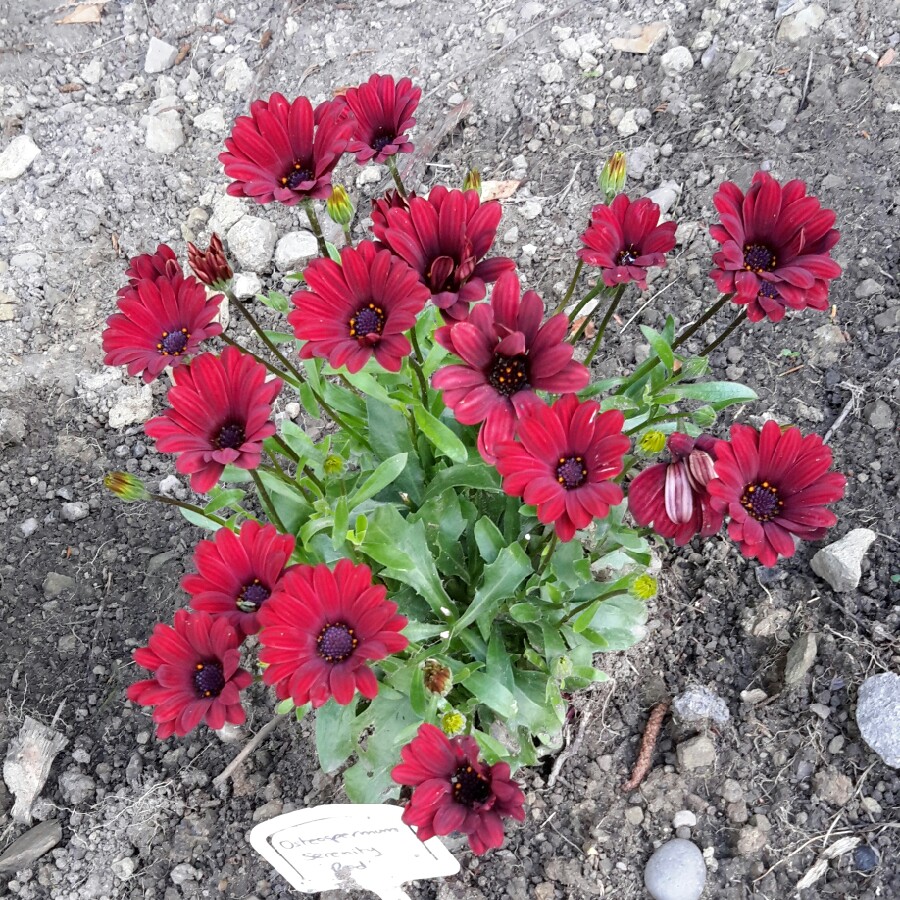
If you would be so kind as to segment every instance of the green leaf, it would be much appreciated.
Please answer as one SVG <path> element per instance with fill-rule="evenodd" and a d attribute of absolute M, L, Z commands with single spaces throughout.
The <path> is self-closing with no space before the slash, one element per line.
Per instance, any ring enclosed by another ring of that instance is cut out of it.
<path fill-rule="evenodd" d="M 325 243 L 326 250 L 330 258 L 337 263 L 341 265 L 341 258 L 340 253 L 337 247 L 333 244 L 327 241 Z"/>
<path fill-rule="evenodd" d="M 205 516 L 183 508 L 180 508 L 181 513 L 186 520 L 192 524 L 199 527 L 213 532 L 218 531 L 221 526 L 217 523 L 211 520 Z"/>
<path fill-rule="evenodd" d="M 276 705 L 275 710 L 275 714 L 282 715 L 294 710 L 294 705 L 291 698 L 287 698 Z"/>
<path fill-rule="evenodd" d="M 458 436 L 446 425 L 426 410 L 422 405 L 417 403 L 413 405 L 413 412 L 415 420 L 418 426 L 432 444 L 443 454 L 456 463 L 465 463 L 468 458 L 468 452 L 465 446 Z"/>
<path fill-rule="evenodd" d="M 403 452 L 395 455 L 378 465 L 347 502 L 348 509 L 352 510 L 367 500 L 373 497 L 397 479 L 406 466 L 407 458 L 407 453 Z"/>
<path fill-rule="evenodd" d="M 597 632 L 607 643 L 606 649 L 614 651 L 627 649 L 632 646 L 646 634 L 647 609 L 645 603 L 628 595 L 621 595 L 602 601 L 596 611 L 590 626 L 591 630 Z"/>
<path fill-rule="evenodd" d="M 481 703 L 485 704 L 505 718 L 509 718 L 515 715 L 518 709 L 515 697 L 512 692 L 497 681 L 486 674 L 481 672 L 473 672 L 465 682 L 465 686 L 477 699 Z"/>
<path fill-rule="evenodd" d="M 321 768 L 327 773 L 335 771 L 346 761 L 356 748 L 357 740 L 352 731 L 352 725 L 356 716 L 356 698 L 345 706 L 338 705 L 333 698 L 317 709 L 315 716 L 316 724 L 316 748 Z"/>
<path fill-rule="evenodd" d="M 708 357 L 690 357 L 682 361 L 681 369 L 679 371 L 680 378 L 686 381 L 695 379 L 703 376 L 709 371 L 710 367 Z"/>
<path fill-rule="evenodd" d="M 426 491 L 425 498 L 437 495 L 450 487 L 466 487 L 495 492 L 501 492 L 500 477 L 496 469 L 479 462 L 463 464 L 458 464 L 438 472 L 431 480 Z"/>
<path fill-rule="evenodd" d="M 670 371 L 674 370 L 675 357 L 671 347 L 663 335 L 648 326 L 641 325 L 640 328 L 644 336 L 650 344 L 652 349 L 662 362 L 665 367 Z"/>
<path fill-rule="evenodd" d="M 479 620 L 479 628 L 486 641 L 490 633 L 491 621 L 503 602 L 514 596 L 516 590 L 525 578 L 533 572 L 531 561 L 519 544 L 514 544 L 502 549 L 493 563 L 485 566 L 481 584 L 476 591 L 473 601 L 453 627 L 453 635 L 459 634 L 463 629 L 474 621 Z"/>
<path fill-rule="evenodd" d="M 341 497 L 335 506 L 333 518 L 332 541 L 332 545 L 335 550 L 339 550 L 345 544 L 349 525 L 349 514 L 348 505 L 345 497 Z"/>
<path fill-rule="evenodd" d="M 508 759 L 510 755 L 509 750 L 501 743 L 490 735 L 478 730 L 473 730 L 472 734 L 479 746 L 485 759 L 489 764 L 493 764 L 499 761 Z"/>
<path fill-rule="evenodd" d="M 541 617 L 541 608 L 534 603 L 528 601 L 514 604 L 509 608 L 510 616 L 516 621 L 522 623 L 533 623 L 538 621 Z"/>
<path fill-rule="evenodd" d="M 489 564 L 494 562 L 503 547 L 507 546 L 507 542 L 500 531 L 494 523 L 486 517 L 481 517 L 474 526 L 474 537 L 482 559 Z"/>
<path fill-rule="evenodd" d="M 263 329 L 263 332 L 269 340 L 276 344 L 286 343 L 295 341 L 296 337 L 293 332 L 289 333 L 285 332 Z"/>
<path fill-rule="evenodd" d="M 368 423 L 368 438 L 373 451 L 379 459 L 383 460 L 402 452 L 409 453 L 407 465 L 397 480 L 398 489 L 408 494 L 413 503 L 421 505 L 423 492 L 424 474 L 409 435 L 406 417 L 398 410 L 383 402 L 367 397 L 366 408 Z"/>
<path fill-rule="evenodd" d="M 246 494 L 245 490 L 239 489 L 224 489 L 216 487 L 210 493 L 210 500 L 203 509 L 209 514 L 225 507 L 241 510 L 240 503 Z"/>
<path fill-rule="evenodd" d="M 681 398 L 702 401 L 706 403 L 715 404 L 717 408 L 721 408 L 720 404 L 748 403 L 757 400 L 758 396 L 751 388 L 738 383 L 717 381 L 674 385 L 671 390 Z"/>
<path fill-rule="evenodd" d="M 224 469 L 220 481 L 228 483 L 246 483 L 251 481 L 252 477 L 249 471 L 245 469 L 239 468 L 231 464 L 227 464 Z"/>
<path fill-rule="evenodd" d="M 291 303 L 285 295 L 276 291 L 271 291 L 268 295 L 260 294 L 256 298 L 266 306 L 283 314 L 287 314 L 291 308 Z"/>

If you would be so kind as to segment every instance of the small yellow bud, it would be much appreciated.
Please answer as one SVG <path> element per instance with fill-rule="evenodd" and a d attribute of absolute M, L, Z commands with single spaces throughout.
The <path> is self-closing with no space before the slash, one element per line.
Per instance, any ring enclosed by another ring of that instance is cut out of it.
<path fill-rule="evenodd" d="M 477 192 L 480 198 L 482 191 L 482 180 L 480 170 L 473 168 L 467 172 L 463 182 L 463 191 L 474 190 Z"/>
<path fill-rule="evenodd" d="M 466 718 L 463 714 L 456 711 L 451 711 L 444 714 L 441 719 L 441 728 L 447 736 L 453 737 L 461 734 L 466 726 Z"/>
<path fill-rule="evenodd" d="M 625 154 L 621 151 L 616 151 L 604 166 L 599 179 L 601 189 L 607 204 L 611 203 L 615 196 L 623 191 L 626 178 L 626 161 Z"/>
<path fill-rule="evenodd" d="M 343 458 L 332 453 L 331 455 L 327 456 L 323 466 L 325 474 L 329 476 L 339 475 L 343 470 L 344 466 L 344 462 Z"/>
<path fill-rule="evenodd" d="M 644 433 L 638 441 L 638 445 L 641 452 L 647 455 L 652 455 L 660 453 L 664 448 L 666 444 L 666 436 L 660 431 L 653 430 Z"/>
<path fill-rule="evenodd" d="M 647 574 L 635 577 L 630 586 L 630 591 L 634 597 L 643 600 L 649 600 L 656 596 L 658 587 L 658 583 L 656 578 Z"/>
<path fill-rule="evenodd" d="M 109 473 L 104 478 L 104 485 L 120 499 L 126 502 L 134 502 L 149 499 L 149 494 L 141 480 L 135 476 L 124 472 L 118 471 Z"/>
<path fill-rule="evenodd" d="M 326 209 L 327 213 L 332 220 L 343 227 L 347 227 L 351 223 L 355 211 L 354 207 L 346 190 L 340 185 L 334 185 L 331 194 L 326 200 Z"/>

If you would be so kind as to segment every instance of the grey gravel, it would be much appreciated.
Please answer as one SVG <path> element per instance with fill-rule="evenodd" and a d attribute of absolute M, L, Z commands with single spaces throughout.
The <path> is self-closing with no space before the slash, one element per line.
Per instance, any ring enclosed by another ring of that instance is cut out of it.
<path fill-rule="evenodd" d="M 785 668 L 784 681 L 786 685 L 792 685 L 801 681 L 806 675 L 814 662 L 817 651 L 817 638 L 815 634 L 810 633 L 802 636 L 794 642 L 788 653 Z"/>
<path fill-rule="evenodd" d="M 39 148 L 29 135 L 20 135 L 12 140 L 0 155 L 0 181 L 16 179 L 25 173 L 41 152 Z"/>
<path fill-rule="evenodd" d="M 705 861 L 699 848 L 691 842 L 683 839 L 674 839 L 664 844 L 653 853 L 644 869 L 644 884 L 654 900 L 699 900 L 705 886 L 707 874 Z"/>
<path fill-rule="evenodd" d="M 856 720 L 862 736 L 866 743 L 889 767 L 900 768 L 900 676 L 891 672 L 885 672 L 866 679 L 860 687 L 857 701 Z"/>
<path fill-rule="evenodd" d="M 716 754 L 715 745 L 707 735 L 699 735 L 679 744 L 676 749 L 676 753 L 680 769 L 688 771 L 708 767 L 714 764 L 716 760 Z"/>
<path fill-rule="evenodd" d="M 172 66 L 178 54 L 178 48 L 155 37 L 151 37 L 145 57 L 144 70 L 147 74 L 155 74 L 163 72 Z"/>
<path fill-rule="evenodd" d="M 58 844 L 62 838 L 62 829 L 60 824 L 56 819 L 42 822 L 28 830 L 12 843 L 7 848 L 0 857 L 0 873 L 17 872 L 27 868 L 34 862 Z"/>
<path fill-rule="evenodd" d="M 890 406 L 884 401 L 880 399 L 876 399 L 865 406 L 864 413 L 864 418 L 869 425 L 878 430 L 886 430 L 894 428 L 894 418 Z"/>
<path fill-rule="evenodd" d="M 74 579 L 69 576 L 50 571 L 45 577 L 42 585 L 42 589 L 45 599 L 50 600 L 54 599 L 64 594 L 71 593 L 75 588 L 76 583 Z"/>
<path fill-rule="evenodd" d="M 711 720 L 721 725 L 727 723 L 730 717 L 730 713 L 726 704 L 713 690 L 703 686 L 692 686 L 675 698 L 672 705 L 674 714 L 682 721 L 688 723 L 698 723 Z"/>
<path fill-rule="evenodd" d="M 834 806 L 843 806 L 851 799 L 853 791 L 853 783 L 849 777 L 833 766 L 829 766 L 814 775 L 812 781 L 813 793 L 822 800 Z"/>
<path fill-rule="evenodd" d="M 861 562 L 869 548 L 878 536 L 871 529 L 859 528 L 852 530 L 839 540 L 818 551 L 811 560 L 811 566 L 814 572 L 826 581 L 836 592 L 847 592 L 855 590 L 858 586 L 861 578 Z"/>
<path fill-rule="evenodd" d="M 63 503 L 61 507 L 61 516 L 64 521 L 71 522 L 76 522 L 88 517 L 90 512 L 88 504 L 81 502 L 72 502 L 70 503 Z"/>

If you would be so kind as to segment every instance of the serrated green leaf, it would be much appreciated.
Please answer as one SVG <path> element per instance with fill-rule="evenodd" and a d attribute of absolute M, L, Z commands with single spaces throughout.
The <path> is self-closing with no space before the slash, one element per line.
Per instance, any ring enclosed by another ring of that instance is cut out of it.
<path fill-rule="evenodd" d="M 751 388 L 738 383 L 718 381 L 673 385 L 671 390 L 681 398 L 701 401 L 711 404 L 715 404 L 719 409 L 721 404 L 747 403 L 757 400 L 758 396 Z"/>
<path fill-rule="evenodd" d="M 339 705 L 332 698 L 316 710 L 315 719 L 315 730 L 316 748 L 321 768 L 327 773 L 335 771 L 346 761 L 356 748 L 357 740 L 352 731 L 352 725 L 356 717 L 357 698 L 347 705 Z"/>
<path fill-rule="evenodd" d="M 376 495 L 397 479 L 406 466 L 408 455 L 404 452 L 395 455 L 379 464 L 376 468 L 364 481 L 347 502 L 348 509 L 353 510 L 362 503 Z"/>
<path fill-rule="evenodd" d="M 476 543 L 482 559 L 489 564 L 494 562 L 502 549 L 507 546 L 507 542 L 500 531 L 494 523 L 486 517 L 482 517 L 476 522 L 473 530 Z"/>
<path fill-rule="evenodd" d="M 472 672 L 465 683 L 466 689 L 472 693 L 480 703 L 484 704 L 506 718 L 514 717 L 518 709 L 516 699 L 510 690 L 488 675 L 482 672 Z"/>
<path fill-rule="evenodd" d="M 640 328 L 645 338 L 650 344 L 652 349 L 662 362 L 665 367 L 670 371 L 674 370 L 675 357 L 669 342 L 667 342 L 664 336 L 649 326 L 641 325 Z"/>
<path fill-rule="evenodd" d="M 468 458 L 468 452 L 465 446 L 458 436 L 446 425 L 430 413 L 421 404 L 414 404 L 413 409 L 414 418 L 418 426 L 428 439 L 440 452 L 456 463 L 465 463 Z"/>

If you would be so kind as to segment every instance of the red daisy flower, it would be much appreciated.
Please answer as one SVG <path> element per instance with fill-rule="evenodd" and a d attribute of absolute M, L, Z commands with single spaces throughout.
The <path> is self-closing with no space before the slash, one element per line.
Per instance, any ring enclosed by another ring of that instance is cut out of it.
<path fill-rule="evenodd" d="M 463 320 L 467 317 L 469 304 L 482 299 L 486 293 L 486 283 L 494 282 L 503 272 L 514 270 L 514 261 L 506 258 L 483 259 L 493 244 L 502 212 L 499 202 L 492 201 L 482 204 L 476 191 L 447 190 L 444 186 L 435 186 L 427 198 L 413 197 L 408 198 L 408 210 L 398 207 L 386 210 L 387 227 L 381 226 L 376 218 L 373 228 L 376 237 L 412 266 L 432 294 L 432 300 L 448 319 Z"/>
<path fill-rule="evenodd" d="M 818 198 L 806 195 L 806 183 L 795 179 L 782 186 L 767 173 L 757 172 L 746 195 L 733 182 L 722 183 L 714 197 L 714 204 L 720 215 L 721 223 L 710 226 L 710 234 L 722 247 L 713 257 L 716 267 L 710 274 L 721 293 L 735 293 L 733 303 L 748 305 L 748 319 L 756 322 L 767 316 L 774 323 L 784 317 L 786 307 L 801 310 L 808 307 L 819 310 L 827 309 L 829 281 L 839 276 L 842 270 L 829 254 L 841 235 L 833 226 L 836 218 L 832 210 L 822 208 Z"/>
<path fill-rule="evenodd" d="M 635 281 L 642 290 L 647 290 L 647 269 L 654 266 L 662 268 L 666 266 L 665 254 L 674 250 L 676 222 L 659 223 L 660 208 L 647 197 L 632 202 L 626 194 L 618 194 L 609 206 L 600 203 L 592 208 L 590 225 L 580 238 L 586 246 L 578 251 L 578 256 L 590 265 L 600 267 L 604 283 L 610 287 Z"/>
<path fill-rule="evenodd" d="M 145 432 L 156 440 L 157 448 L 163 452 L 178 454 L 175 470 L 191 476 L 191 488 L 198 493 L 206 493 L 217 483 L 227 463 L 245 469 L 254 469 L 260 464 L 263 440 L 275 433 L 276 427 L 271 419 L 272 405 L 282 386 L 280 378 L 267 381 L 267 369 L 250 356 L 232 347 L 226 347 L 220 356 L 207 353 L 200 355 L 188 366 L 177 369 L 173 375 L 175 385 L 167 394 L 172 408 L 145 424 Z"/>
<path fill-rule="evenodd" d="M 295 566 L 285 573 L 278 591 L 263 605 L 258 615 L 262 627 L 260 660 L 267 665 L 263 677 L 266 684 L 274 685 L 279 699 L 291 698 L 296 707 L 310 702 L 318 708 L 332 698 L 340 705 L 350 704 L 357 690 L 370 700 L 378 694 L 378 683 L 367 663 L 404 650 L 409 640 L 399 632 L 407 625 L 407 618 L 396 614 L 397 604 L 387 600 L 384 585 L 373 585 L 370 568 L 341 558 L 332 571 L 325 564 Z"/>
<path fill-rule="evenodd" d="M 408 200 L 413 199 L 418 195 L 413 191 L 409 191 L 406 198 L 395 189 L 388 189 L 382 197 L 373 199 L 371 206 L 371 216 L 373 223 L 373 233 L 377 228 L 382 230 L 388 228 L 387 213 L 390 209 L 398 208 L 408 212 L 409 208 Z"/>
<path fill-rule="evenodd" d="M 672 538 L 678 546 L 684 545 L 696 534 L 707 537 L 718 532 L 723 524 L 723 513 L 713 508 L 706 484 L 714 477 L 714 465 L 716 440 L 705 435 L 695 439 L 683 433 L 672 433 L 666 441 L 673 461 L 652 466 L 637 475 L 628 488 L 628 506 L 633 517 L 640 526 L 650 526 L 663 537 Z"/>
<path fill-rule="evenodd" d="M 202 251 L 191 242 L 187 243 L 189 264 L 197 278 L 205 284 L 214 288 L 224 289 L 231 280 L 233 273 L 225 255 L 222 242 L 218 234 L 212 233 L 207 251 Z"/>
<path fill-rule="evenodd" d="M 512 440 L 517 419 L 532 405 L 543 406 L 534 391 L 539 390 L 562 394 L 581 390 L 589 382 L 589 372 L 583 364 L 572 359 L 574 348 L 565 341 L 569 321 L 564 314 L 557 315 L 542 324 L 543 302 L 533 290 L 520 297 L 520 283 L 513 271 L 500 276 L 493 289 L 490 302 L 476 305 L 467 321 L 445 326 L 435 331 L 435 340 L 462 359 L 464 364 L 444 366 L 432 378 L 433 387 L 444 390 L 443 401 L 462 425 L 483 423 L 478 440 L 479 449 L 486 462 L 495 463 L 498 442 Z"/>
<path fill-rule="evenodd" d="M 379 164 L 396 153 L 408 153 L 414 150 L 406 132 L 417 123 L 413 115 L 421 96 L 421 89 L 413 86 L 410 78 L 402 78 L 395 84 L 393 76 L 373 74 L 368 81 L 355 88 L 348 89 L 343 96 L 355 119 L 355 126 L 346 152 L 355 154 L 358 164 L 364 164 L 372 160 Z"/>
<path fill-rule="evenodd" d="M 311 290 L 301 290 L 293 294 L 292 301 L 296 307 L 287 317 L 298 339 L 306 341 L 299 351 L 302 358 L 323 357 L 335 368 L 346 367 L 350 373 L 357 373 L 373 355 L 381 366 L 392 373 L 400 370 L 402 358 L 411 352 L 410 342 L 402 333 L 412 327 L 430 295 L 416 274 L 402 259 L 368 241 L 363 241 L 356 248 L 346 247 L 340 251 L 341 264 L 326 258 L 313 260 L 303 274 Z"/>
<path fill-rule="evenodd" d="M 832 453 L 818 435 L 803 436 L 798 428 L 791 427 L 783 431 L 775 421 L 767 421 L 761 431 L 746 425 L 732 425 L 730 441 L 719 441 L 716 445 L 715 477 L 707 485 L 713 508 L 729 515 L 728 533 L 748 558 L 758 558 L 765 567 L 774 566 L 779 556 L 790 557 L 795 553 L 795 539 L 818 540 L 837 522 L 836 515 L 824 507 L 843 498 L 846 480 L 842 474 L 828 471 L 832 464 Z"/>
<path fill-rule="evenodd" d="M 271 594 L 277 590 L 295 545 L 294 535 L 279 534 L 273 525 L 263 526 L 253 520 L 246 520 L 237 535 L 228 528 L 221 528 L 212 540 L 202 540 L 195 549 L 194 563 L 198 573 L 185 575 L 180 584 L 191 597 L 191 608 L 226 618 L 242 636 L 254 634 L 259 630 L 258 613 Z"/>
<path fill-rule="evenodd" d="M 121 291 L 117 304 L 119 311 L 108 318 L 102 339 L 106 366 L 126 365 L 130 375 L 142 375 L 144 383 L 150 383 L 168 366 L 178 366 L 188 361 L 203 341 L 222 332 L 222 326 L 214 321 L 223 297 L 220 293 L 208 299 L 205 287 L 193 278 L 184 278 L 179 271 L 176 277 L 161 273 L 155 280 L 149 277 L 134 281 Z"/>
<path fill-rule="evenodd" d="M 496 468 L 503 477 L 503 491 L 510 495 L 522 497 L 525 503 L 537 505 L 538 520 L 545 524 L 553 523 L 560 541 L 570 541 L 578 529 L 586 528 L 595 517 L 607 517 L 611 505 L 616 505 L 624 499 L 621 487 L 609 481 L 623 470 L 623 456 L 629 448 L 629 440 L 622 432 L 624 417 L 618 409 L 599 413 L 599 404 L 592 401 L 580 402 L 574 394 L 567 394 L 551 406 L 539 405 L 519 420 L 516 431 L 518 442 L 506 441 L 496 445 Z"/>
<path fill-rule="evenodd" d="M 134 651 L 133 658 L 137 664 L 152 672 L 154 677 L 131 685 L 127 690 L 128 699 L 141 705 L 155 707 L 152 718 L 157 724 L 157 736 L 162 740 L 172 735 L 185 736 L 203 721 L 214 730 L 222 729 L 226 723 L 241 725 L 246 717 L 240 701 L 240 692 L 252 682 L 252 674 L 239 667 L 241 638 L 226 619 L 178 609 L 174 617 L 174 627 L 161 623 L 156 625 L 147 645 Z"/>
<path fill-rule="evenodd" d="M 159 244 L 156 251 L 152 254 L 140 254 L 129 259 L 129 265 L 125 273 L 129 283 L 117 292 L 120 297 L 127 296 L 134 287 L 141 281 L 148 279 L 154 281 L 161 277 L 177 282 L 184 277 L 181 267 L 174 251 L 167 244 Z"/>
<path fill-rule="evenodd" d="M 307 97 L 299 97 L 289 103 L 281 93 L 273 93 L 267 101 L 258 100 L 251 103 L 250 116 L 241 116 L 236 121 L 230 137 L 225 140 L 226 151 L 219 155 L 226 175 L 234 180 L 227 188 L 229 195 L 249 197 L 259 203 L 277 201 L 290 206 L 308 199 L 325 199 L 330 195 L 332 171 L 345 151 L 354 126 L 354 120 L 345 114 L 345 104 L 332 101 L 321 104 L 314 109 Z"/>
<path fill-rule="evenodd" d="M 459 832 L 467 834 L 472 851 L 479 855 L 502 845 L 504 837 L 503 819 L 510 818 L 523 822 L 525 796 L 517 782 L 512 779 L 509 765 L 502 761 L 490 766 L 479 758 L 478 744 L 472 736 L 449 738 L 436 726 L 425 723 L 420 726 L 416 737 L 401 749 L 402 762 L 392 770 L 391 777 L 397 783 L 415 788 L 402 816 L 404 823 L 416 827 L 418 836 L 423 842 L 434 836 Z"/>

